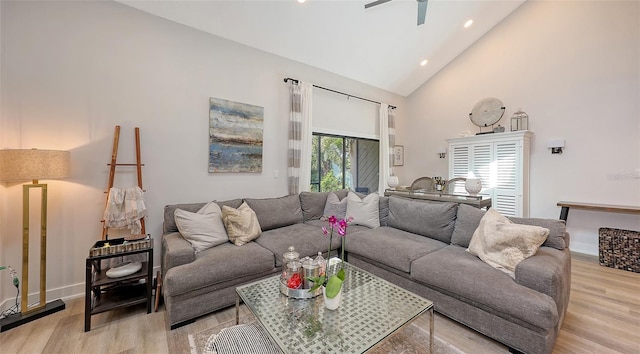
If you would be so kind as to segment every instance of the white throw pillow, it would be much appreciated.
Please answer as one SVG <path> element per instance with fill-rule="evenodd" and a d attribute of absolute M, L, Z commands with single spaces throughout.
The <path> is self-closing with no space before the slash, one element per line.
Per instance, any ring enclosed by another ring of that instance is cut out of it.
<path fill-rule="evenodd" d="M 214 201 L 205 206 L 196 213 L 189 212 L 181 209 L 176 209 L 174 213 L 175 222 L 178 229 L 184 238 L 188 240 L 194 248 L 196 253 L 204 250 L 224 243 L 229 240 L 222 219 L 222 213 L 219 207 Z"/>
<path fill-rule="evenodd" d="M 351 224 L 365 226 L 371 228 L 376 228 L 380 226 L 379 213 L 379 195 L 374 193 L 368 195 L 362 199 L 356 194 L 353 192 L 349 191 L 347 197 L 347 202 L 346 217 L 353 217 Z"/>
<path fill-rule="evenodd" d="M 214 201 L 210 201 L 212 202 L 209 202 L 196 212 L 198 213 L 196 214 L 214 214 L 220 216 L 221 219 L 222 217 L 222 212 L 220 206 Z"/>
<path fill-rule="evenodd" d="M 475 231 L 469 245 L 468 252 L 477 256 L 487 264 L 508 274 L 515 279 L 515 268 L 520 262 L 536 253 L 538 249 L 546 239 L 549 233 L 549 229 L 537 226 L 518 224 L 517 225 L 494 209 L 492 207 L 482 218 L 478 227 Z"/>
<path fill-rule="evenodd" d="M 338 219 L 344 219 L 346 214 L 347 208 L 347 198 L 340 200 L 338 196 L 334 193 L 330 192 L 327 197 L 327 199 L 324 210 L 323 216 L 327 217 L 334 216 Z"/>

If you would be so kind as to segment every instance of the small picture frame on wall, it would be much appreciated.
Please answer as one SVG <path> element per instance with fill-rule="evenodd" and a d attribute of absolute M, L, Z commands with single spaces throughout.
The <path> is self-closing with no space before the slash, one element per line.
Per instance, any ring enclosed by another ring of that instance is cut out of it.
<path fill-rule="evenodd" d="M 393 150 L 393 166 L 403 166 L 404 164 L 404 146 L 402 145 L 394 145 Z"/>

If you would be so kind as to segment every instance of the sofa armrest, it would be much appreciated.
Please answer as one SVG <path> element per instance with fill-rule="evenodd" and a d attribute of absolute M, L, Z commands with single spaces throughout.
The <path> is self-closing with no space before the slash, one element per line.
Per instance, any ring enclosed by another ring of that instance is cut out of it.
<path fill-rule="evenodd" d="M 518 264 L 515 270 L 515 281 L 519 284 L 544 294 L 548 295 L 553 299 L 557 306 L 561 325 L 568 305 L 570 292 L 571 278 L 571 257 L 568 247 L 561 250 L 549 247 L 540 247 L 537 253 Z"/>
<path fill-rule="evenodd" d="M 190 263 L 195 260 L 195 251 L 191 244 L 178 232 L 170 232 L 162 235 L 162 255 L 161 259 L 162 265 L 162 272 L 163 276 L 166 275 L 168 270 L 177 266 Z"/>

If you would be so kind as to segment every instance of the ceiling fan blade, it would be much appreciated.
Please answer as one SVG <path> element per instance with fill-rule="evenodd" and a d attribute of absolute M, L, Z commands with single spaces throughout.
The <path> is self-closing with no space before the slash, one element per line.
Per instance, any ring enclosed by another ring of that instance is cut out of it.
<path fill-rule="evenodd" d="M 425 23 L 426 14 L 428 2 L 428 0 L 417 0 L 418 2 L 418 10 L 417 21 L 417 25 L 421 25 Z"/>
<path fill-rule="evenodd" d="M 392 1 L 390 0 L 379 0 L 375 1 L 365 4 L 365 9 L 367 9 L 371 7 L 386 3 L 387 2 Z"/>

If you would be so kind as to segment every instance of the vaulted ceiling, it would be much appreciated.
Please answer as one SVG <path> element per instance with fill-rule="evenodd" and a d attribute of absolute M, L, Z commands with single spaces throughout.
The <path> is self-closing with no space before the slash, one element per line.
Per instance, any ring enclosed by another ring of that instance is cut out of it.
<path fill-rule="evenodd" d="M 339 1 L 321 0 L 307 0 L 303 3 L 293 0 L 226 1 L 216 0 L 193 1 L 189 0 L 158 1 L 154 0 L 119 0 L 119 2 L 155 15 L 265 51 L 319 68 L 404 96 L 410 94 L 521 5 L 526 0 L 429 0 L 424 25 L 417 26 L 418 1 L 414 0 L 394 0 L 365 10 L 364 5 L 372 1 L 346 0 Z M 474 22 L 468 29 L 463 26 L 470 18 Z M 420 63 L 426 59 L 428 63 L 421 67 Z"/>

